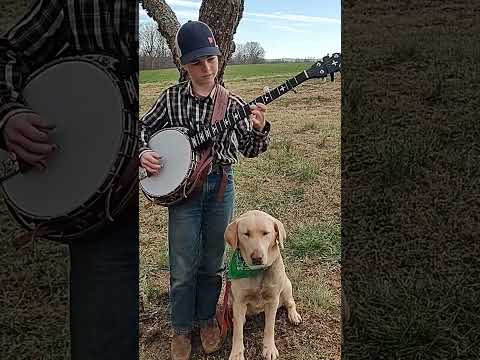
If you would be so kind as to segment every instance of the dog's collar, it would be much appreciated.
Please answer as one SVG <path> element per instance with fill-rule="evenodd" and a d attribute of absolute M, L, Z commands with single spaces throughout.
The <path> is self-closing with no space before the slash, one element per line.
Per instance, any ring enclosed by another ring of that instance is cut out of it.
<path fill-rule="evenodd" d="M 240 253 L 239 249 L 236 249 L 233 253 L 230 259 L 228 269 L 228 279 L 236 279 L 253 277 L 265 270 L 269 267 L 254 268 L 250 267 L 244 260 Z"/>

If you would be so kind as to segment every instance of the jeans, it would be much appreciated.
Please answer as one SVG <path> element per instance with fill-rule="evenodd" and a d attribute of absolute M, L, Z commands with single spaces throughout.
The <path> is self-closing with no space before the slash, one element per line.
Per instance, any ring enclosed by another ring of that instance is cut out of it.
<path fill-rule="evenodd" d="M 116 221 L 97 232 L 87 237 L 72 241 L 70 245 L 70 257 L 71 261 L 70 278 L 70 312 L 71 356 L 72 360 L 131 360 L 138 359 L 139 345 L 138 301 L 139 297 L 139 253 L 138 230 L 138 197 L 134 197 L 132 203 Z"/>
<path fill-rule="evenodd" d="M 215 317 L 217 304 L 222 286 L 222 277 L 225 247 L 224 232 L 233 216 L 234 198 L 233 173 L 231 169 L 227 170 L 228 177 L 223 199 L 217 200 L 217 191 L 222 174 L 217 170 L 208 175 L 201 191 L 183 202 L 169 207 L 169 222 L 168 229 L 170 276 L 170 306 L 172 327 L 177 334 L 187 334 L 193 330 L 194 324 L 198 322 L 201 326 L 210 323 Z"/>

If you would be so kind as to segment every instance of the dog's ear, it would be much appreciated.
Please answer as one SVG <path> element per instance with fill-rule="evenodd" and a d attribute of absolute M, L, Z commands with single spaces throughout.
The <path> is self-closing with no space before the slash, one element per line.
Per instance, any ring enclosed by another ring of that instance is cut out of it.
<path fill-rule="evenodd" d="M 234 221 L 229 224 L 226 229 L 224 234 L 224 238 L 226 242 L 230 245 L 232 249 L 236 250 L 238 243 L 238 225 L 237 221 Z"/>
<path fill-rule="evenodd" d="M 284 241 L 286 238 L 286 232 L 283 223 L 281 222 L 277 219 L 273 217 L 272 218 L 272 219 L 274 223 L 274 227 L 276 232 L 279 245 L 282 250 L 284 249 Z"/>

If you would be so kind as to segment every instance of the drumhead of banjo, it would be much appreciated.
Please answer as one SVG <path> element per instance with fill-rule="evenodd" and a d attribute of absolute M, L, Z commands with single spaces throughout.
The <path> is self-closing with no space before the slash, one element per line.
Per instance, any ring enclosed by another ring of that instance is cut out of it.
<path fill-rule="evenodd" d="M 185 134 L 180 131 L 173 129 L 166 129 L 159 132 L 151 138 L 148 145 L 153 150 L 163 157 L 161 161 L 163 166 L 158 175 L 147 177 L 141 180 L 140 184 L 143 191 L 149 195 L 155 197 L 160 197 L 168 195 L 178 188 L 188 175 L 192 162 L 192 155 L 190 143 Z"/>
<path fill-rule="evenodd" d="M 106 180 L 118 155 L 121 144 L 123 129 L 123 102 L 121 92 L 110 76 L 99 67 L 89 62 L 72 60 L 57 63 L 42 70 L 29 81 L 22 93 L 27 104 L 48 124 L 53 124 L 57 127 L 51 137 L 52 143 L 57 144 L 59 148 L 51 154 L 47 162 L 48 168 L 44 171 L 32 169 L 24 173 L 18 174 L 4 181 L 2 185 L 5 194 L 18 210 L 37 218 L 54 218 L 66 215 L 82 206 L 93 196 Z"/>

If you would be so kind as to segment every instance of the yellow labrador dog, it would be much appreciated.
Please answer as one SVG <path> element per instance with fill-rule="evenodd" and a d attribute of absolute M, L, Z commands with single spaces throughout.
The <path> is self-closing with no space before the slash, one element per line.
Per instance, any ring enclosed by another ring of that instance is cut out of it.
<path fill-rule="evenodd" d="M 288 317 L 290 322 L 298 326 L 302 319 L 296 310 L 296 306 L 292 293 L 292 285 L 286 274 L 282 257 L 280 251 L 283 247 L 283 243 L 286 236 L 285 228 L 281 222 L 265 212 L 254 210 L 245 213 L 229 224 L 225 232 L 225 241 L 234 249 L 239 249 L 242 258 L 249 267 L 264 267 L 255 276 L 246 278 L 232 279 L 231 286 L 230 300 L 233 310 L 233 339 L 232 348 L 229 360 L 244 360 L 243 328 L 245 321 L 245 316 L 265 311 L 265 320 L 263 344 L 263 357 L 269 360 L 278 359 L 279 355 L 274 339 L 274 328 L 277 309 L 281 306 L 285 306 L 288 312 Z"/>

